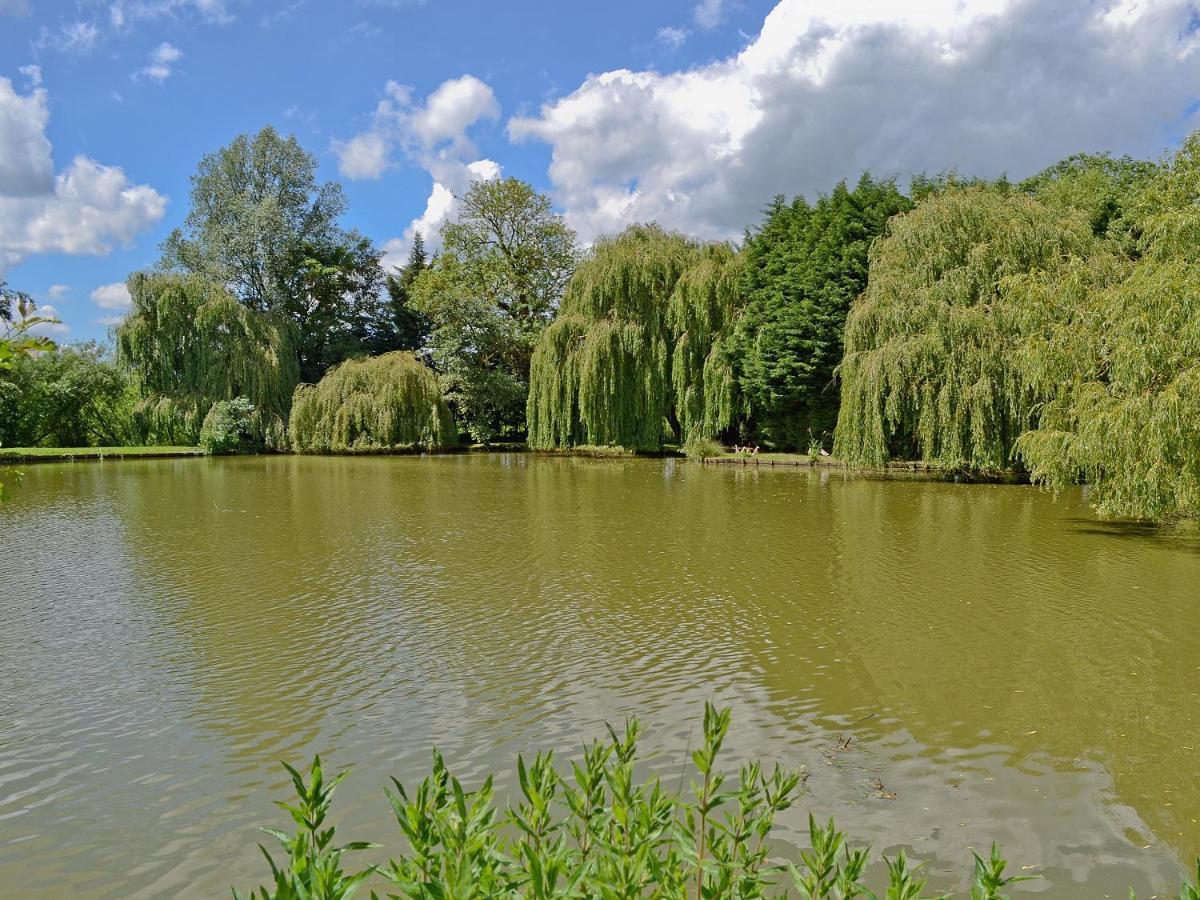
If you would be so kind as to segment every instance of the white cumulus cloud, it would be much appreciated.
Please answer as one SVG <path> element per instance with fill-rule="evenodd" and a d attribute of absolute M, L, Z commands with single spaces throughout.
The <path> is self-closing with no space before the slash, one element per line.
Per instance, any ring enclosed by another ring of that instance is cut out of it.
<path fill-rule="evenodd" d="M 129 309 L 132 303 L 131 297 L 127 287 L 122 281 L 99 286 L 92 291 L 90 295 L 93 302 L 102 309 L 125 311 Z"/>
<path fill-rule="evenodd" d="M 339 172 L 351 180 L 368 180 L 380 178 L 391 164 L 391 151 L 387 137 L 378 131 L 368 131 L 345 141 L 333 140 L 333 148 L 339 162 Z"/>
<path fill-rule="evenodd" d="M 498 119 L 501 109 L 490 86 L 470 74 L 443 82 L 421 102 L 416 101 L 410 88 L 389 80 L 366 130 L 346 140 L 333 140 L 332 147 L 343 175 L 353 179 L 377 179 L 401 160 L 411 161 L 428 171 L 433 181 L 423 214 L 412 221 L 401 236 L 384 242 L 385 265 L 397 265 L 403 262 L 416 232 L 421 232 L 431 249 L 437 249 L 439 225 L 454 215 L 457 194 L 464 192 L 472 181 L 497 178 L 501 167 L 492 160 L 475 158 L 479 153 L 468 132 L 480 121 Z"/>
<path fill-rule="evenodd" d="M 47 295 L 52 299 L 57 299 L 65 295 L 70 289 L 69 285 L 61 284 L 52 284 L 47 291 Z"/>
<path fill-rule="evenodd" d="M 46 90 L 37 87 L 25 96 L 17 92 L 10 80 L 0 77 L 0 196 L 28 196 L 43 193 L 52 187 L 53 181 L 53 166 L 50 143 L 44 134 L 49 118 Z"/>
<path fill-rule="evenodd" d="M 125 244 L 163 217 L 167 199 L 149 186 L 132 184 L 119 167 L 104 165 L 80 154 L 64 171 L 54 175 L 50 144 L 44 133 L 49 118 L 46 91 L 39 87 L 21 96 L 8 79 L 0 77 L 0 272 L 31 255 L 57 252 L 69 254 L 105 254 L 116 244 Z"/>
<path fill-rule="evenodd" d="M 616 70 L 589 76 L 574 92 L 543 105 L 538 115 L 515 117 L 507 125 L 512 140 L 542 140 L 552 147 L 551 182 L 570 223 L 586 240 L 636 221 L 655 220 L 705 237 L 736 237 L 775 193 L 814 195 L 867 169 L 880 176 L 956 168 L 967 174 L 1023 176 L 1081 149 L 1158 156 L 1169 132 L 1183 129 L 1200 80 L 1200 57 L 1191 4 L 1182 0 L 931 0 L 918 4 L 849 0 L 783 0 L 768 14 L 759 35 L 733 57 L 679 72 Z M 721 4 L 704 2 L 694 9 L 702 26 L 701 10 L 719 17 Z"/>

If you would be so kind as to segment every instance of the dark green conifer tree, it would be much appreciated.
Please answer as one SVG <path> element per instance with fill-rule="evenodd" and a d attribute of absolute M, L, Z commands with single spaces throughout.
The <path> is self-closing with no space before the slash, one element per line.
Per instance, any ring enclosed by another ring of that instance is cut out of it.
<path fill-rule="evenodd" d="M 844 182 L 811 205 L 800 197 L 788 204 L 781 195 L 768 207 L 763 225 L 747 236 L 742 290 L 746 303 L 732 342 L 739 386 L 747 404 L 751 429 L 762 442 L 775 448 L 807 450 L 816 443 L 829 446 L 837 417 L 839 396 L 833 373 L 843 353 L 842 336 L 850 303 L 867 287 L 868 249 L 890 217 L 911 207 L 892 180 L 877 181 L 864 174 L 852 191 Z"/>

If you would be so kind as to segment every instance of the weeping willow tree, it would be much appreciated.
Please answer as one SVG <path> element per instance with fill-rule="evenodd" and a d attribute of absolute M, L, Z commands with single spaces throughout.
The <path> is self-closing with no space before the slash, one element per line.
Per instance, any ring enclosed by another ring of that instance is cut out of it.
<path fill-rule="evenodd" d="M 840 366 L 841 400 L 834 454 L 858 464 L 881 465 L 890 457 L 913 458 L 948 467 L 980 469 L 1009 467 L 1017 438 L 1035 424 L 1040 401 L 1039 379 L 1028 377 L 1020 353 L 1031 337 L 1043 335 L 1071 314 L 1071 301 L 1048 296 L 1034 298 L 1021 279 L 1031 273 L 1056 273 L 1095 252 L 1099 243 L 1085 214 L 1070 208 L 1050 208 L 1033 197 L 984 186 L 934 193 L 911 212 L 891 219 L 886 236 L 872 247 L 868 288 L 853 306 L 846 325 L 844 358 Z"/>
<path fill-rule="evenodd" d="M 674 341 L 671 369 L 675 415 L 684 445 L 715 438 L 733 422 L 737 409 L 732 346 L 732 327 L 742 303 L 741 282 L 741 259 L 727 243 L 701 247 L 695 259 L 678 279 L 668 305 L 668 319 Z"/>
<path fill-rule="evenodd" d="M 1200 243 L 1200 135 L 1188 138 L 1172 162 L 1139 191 L 1123 212 L 1137 241 L 1133 247 L 1113 246 L 1114 255 L 1100 255 L 1063 277 L 1033 279 L 1027 288 L 1035 302 L 1054 302 L 1054 298 L 1077 294 L 1077 313 L 1050 332 L 1049 339 L 1029 348 L 1026 366 L 1050 398 L 1041 411 L 1040 427 L 1022 436 L 1017 448 L 1037 480 L 1060 486 L 1086 480 L 1091 501 L 1102 515 L 1163 520 L 1200 514 L 1200 265 L 1195 252 Z"/>
<path fill-rule="evenodd" d="M 579 266 L 567 287 L 557 320 L 545 330 L 532 356 L 527 420 L 530 447 L 548 449 L 585 445 L 612 445 L 641 450 L 657 450 L 678 425 L 684 441 L 719 432 L 731 422 L 734 406 L 732 373 L 725 344 L 736 304 L 736 260 L 731 247 L 700 244 L 652 225 L 632 227 L 614 238 L 599 241 L 590 258 Z"/>
<path fill-rule="evenodd" d="M 456 437 L 453 419 L 444 402 L 436 374 L 410 352 L 397 351 L 374 357 L 348 360 L 330 369 L 317 385 L 300 385 L 295 390 L 289 431 L 293 448 L 299 452 L 320 452 L 379 451 L 420 448 L 431 449 L 452 444 Z"/>
<path fill-rule="evenodd" d="M 132 309 L 117 331 L 117 357 L 137 373 L 145 397 L 141 410 L 149 419 L 152 431 L 195 444 L 204 419 L 214 403 L 244 397 L 254 406 L 253 437 L 270 447 L 286 446 L 286 424 L 293 390 L 300 379 L 292 325 L 244 306 L 221 287 L 198 276 L 138 273 L 128 280 Z"/>

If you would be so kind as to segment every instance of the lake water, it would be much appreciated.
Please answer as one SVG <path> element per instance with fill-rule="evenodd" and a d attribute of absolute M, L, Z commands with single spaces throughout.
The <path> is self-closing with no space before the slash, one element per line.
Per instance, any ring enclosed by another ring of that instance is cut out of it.
<path fill-rule="evenodd" d="M 1101 525 L 1076 492 L 1056 497 L 1031 487 L 871 480 L 828 470 L 763 470 L 664 460 L 602 460 L 473 454 L 441 457 L 187 459 L 32 465 L 0 520 L 0 894 L 25 897 L 208 897 L 258 885 L 265 871 L 256 826 L 285 824 L 271 801 L 288 795 L 280 758 L 303 764 L 315 751 L 354 773 L 338 792 L 346 838 L 401 843 L 381 790 L 390 774 L 411 782 L 425 774 L 434 744 L 469 785 L 494 768 L 510 786 L 516 753 L 552 747 L 568 755 L 630 713 L 643 719 L 648 767 L 675 782 L 708 697 L 734 708 L 726 767 L 754 757 L 808 769 L 807 793 L 784 820 L 783 837 L 802 844 L 809 810 L 888 853 L 903 848 L 927 861 L 934 887 L 961 887 L 972 849 L 999 839 L 1009 859 L 1051 876 L 1022 887 L 1070 898 L 1177 889 L 1184 863 L 1200 851 L 1200 543 L 1192 532 Z"/>

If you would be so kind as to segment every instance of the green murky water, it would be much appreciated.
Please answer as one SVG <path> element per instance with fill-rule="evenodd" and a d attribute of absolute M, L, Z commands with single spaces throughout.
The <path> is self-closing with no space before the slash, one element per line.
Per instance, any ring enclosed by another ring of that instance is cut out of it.
<path fill-rule="evenodd" d="M 399 841 L 381 790 L 387 776 L 419 778 L 436 743 L 468 783 L 497 768 L 506 786 L 516 753 L 549 746 L 570 752 L 630 712 L 645 720 L 650 768 L 676 778 L 706 697 L 735 707 L 727 764 L 754 757 L 808 768 L 808 792 L 783 834 L 800 843 L 809 809 L 887 852 L 902 847 L 928 861 L 935 886 L 954 887 L 974 848 L 998 838 L 1012 859 L 1051 874 L 1056 898 L 1168 889 L 1200 845 L 1200 540 L 1188 534 L 1099 525 L 1076 494 L 1056 498 L 1031 488 L 867 480 L 830 472 L 706 467 L 674 460 L 594 460 L 502 454 L 434 458 L 253 458 L 34 465 L 0 520 L 0 892 L 32 897 L 200 897 L 258 883 L 257 825 L 279 822 L 270 801 L 287 791 L 277 759 L 301 761 L 319 751 L 355 772 L 339 793 L 347 837 Z"/>

